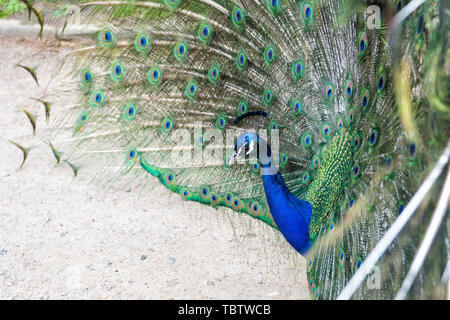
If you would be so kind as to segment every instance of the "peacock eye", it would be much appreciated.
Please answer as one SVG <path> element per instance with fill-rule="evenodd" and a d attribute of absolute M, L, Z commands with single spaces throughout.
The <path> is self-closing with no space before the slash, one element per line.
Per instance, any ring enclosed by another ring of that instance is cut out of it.
<path fill-rule="evenodd" d="M 359 55 L 362 56 L 366 52 L 367 46 L 367 34 L 365 32 L 361 32 L 358 38 L 359 48 Z"/>
<path fill-rule="evenodd" d="M 359 257 L 356 263 L 356 268 L 359 269 L 362 263 L 361 257 L 360 259 Z"/>
<path fill-rule="evenodd" d="M 297 80 L 301 78 L 303 74 L 303 67 L 302 62 L 301 60 L 297 60 L 292 66 L 292 71 L 294 78 L 295 79 Z"/>
<path fill-rule="evenodd" d="M 305 21 L 305 22 L 309 22 L 311 20 L 312 16 L 312 8 L 310 4 L 310 3 L 305 2 L 303 6 L 303 17 Z"/>
<path fill-rule="evenodd" d="M 82 122 L 85 122 L 87 120 L 87 116 L 84 114 L 82 114 L 80 118 L 81 123 Z"/>
<path fill-rule="evenodd" d="M 328 82 L 327 83 L 324 87 L 323 90 L 324 99 L 330 102 L 333 100 L 334 96 L 334 85 Z"/>
<path fill-rule="evenodd" d="M 348 80 L 346 84 L 346 91 L 347 99 L 350 99 L 352 95 L 352 91 L 353 83 L 351 80 Z"/>
<path fill-rule="evenodd" d="M 410 143 L 409 148 L 409 153 L 410 157 L 415 157 L 416 151 L 416 147 L 415 143 Z"/>
<path fill-rule="evenodd" d="M 369 103 L 369 91 L 366 87 L 363 92 L 362 99 L 362 108 L 364 111 L 368 109 L 367 108 Z"/>
<path fill-rule="evenodd" d="M 110 42 L 112 38 L 111 33 L 108 31 L 107 30 L 104 34 L 104 38 L 106 42 Z"/>
<path fill-rule="evenodd" d="M 243 26 L 245 17 L 240 7 L 239 6 L 235 6 L 232 12 L 231 17 L 233 24 L 235 27 L 240 29 Z"/>
<path fill-rule="evenodd" d="M 399 215 L 404 211 L 405 207 L 405 203 L 402 201 L 401 201 L 398 206 L 398 215 Z"/>
<path fill-rule="evenodd" d="M 310 177 L 308 172 L 306 171 L 305 171 L 302 176 L 302 181 L 300 181 L 304 184 L 307 184 L 309 180 L 309 176 Z"/>
<path fill-rule="evenodd" d="M 383 82 L 383 78 L 382 75 L 379 79 L 378 84 L 378 89 L 380 90 L 382 89 L 384 84 Z"/>
<path fill-rule="evenodd" d="M 310 7 L 308 7 L 307 9 L 306 7 L 305 13 L 305 17 L 308 18 L 310 17 L 311 11 Z"/>
<path fill-rule="evenodd" d="M 419 18 L 419 19 L 417 27 L 417 34 L 420 35 L 422 33 L 424 25 L 424 17 L 422 14 Z"/>
<path fill-rule="evenodd" d="M 125 70 L 121 62 L 119 61 L 114 63 L 113 63 L 111 67 L 111 76 L 113 79 L 117 81 L 121 81 L 124 77 Z"/>
<path fill-rule="evenodd" d="M 237 21 L 240 22 L 242 18 L 241 13 L 241 11 L 239 10 L 237 10 L 235 16 Z"/>
<path fill-rule="evenodd" d="M 330 126 L 326 123 L 324 123 L 321 128 L 321 134 L 324 138 L 328 138 L 330 136 L 331 132 Z"/>
<path fill-rule="evenodd" d="M 266 88 L 262 96 L 263 101 L 266 106 L 270 105 L 273 99 L 273 95 L 271 90 L 270 88 Z"/>
<path fill-rule="evenodd" d="M 167 117 L 162 121 L 161 126 L 161 128 L 162 132 L 167 133 L 169 133 L 173 128 L 173 124 L 174 126 L 172 119 L 168 117 Z"/>
<path fill-rule="evenodd" d="M 350 108 L 349 115 L 349 122 L 352 123 L 354 119 L 354 109 L 352 108 Z"/>

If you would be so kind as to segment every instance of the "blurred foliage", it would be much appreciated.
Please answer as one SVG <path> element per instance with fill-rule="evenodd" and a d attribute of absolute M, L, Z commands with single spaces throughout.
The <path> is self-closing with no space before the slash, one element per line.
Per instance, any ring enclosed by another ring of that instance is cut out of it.
<path fill-rule="evenodd" d="M 164 18 L 159 15 L 160 11 L 150 8 L 146 8 L 135 5 L 142 0 L 126 0 L 124 5 L 114 6 L 109 6 L 110 12 L 113 18 L 123 18 L 140 16 L 144 16 L 147 18 Z M 91 0 L 31 0 L 32 5 L 39 4 L 40 10 L 51 11 L 57 18 L 67 14 L 67 9 L 73 6 L 79 6 L 93 1 Z M 0 0 L 0 18 L 4 18 L 12 14 L 26 12 L 26 5 L 20 0 Z M 208 7 L 209 6 L 192 2 L 185 7 L 188 9 L 200 13 L 208 13 Z M 107 11 L 104 5 L 90 7 L 95 11 Z M 156 0 L 150 0 L 150 2 L 159 2 Z"/>
<path fill-rule="evenodd" d="M 26 7 L 23 3 L 18 0 L 0 0 L 0 18 L 4 18 L 10 15 L 11 14 L 17 13 L 21 13 L 25 11 Z"/>

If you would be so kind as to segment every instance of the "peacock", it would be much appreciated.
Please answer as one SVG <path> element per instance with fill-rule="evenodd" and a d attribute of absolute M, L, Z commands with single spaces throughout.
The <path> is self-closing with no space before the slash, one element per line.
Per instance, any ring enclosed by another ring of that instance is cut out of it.
<path fill-rule="evenodd" d="M 75 176 L 87 166 L 97 170 L 96 178 L 113 181 L 124 175 L 141 176 L 149 185 L 158 181 L 185 201 L 195 201 L 216 208 L 220 207 L 249 215 L 278 230 L 295 250 L 306 258 L 308 285 L 312 299 L 333 299 L 337 297 L 374 247 L 405 208 L 448 144 L 450 130 L 448 36 L 448 3 L 430 0 L 416 6 L 395 29 L 390 26 L 409 1 L 269 0 L 85 0 L 76 3 L 78 17 L 95 28 L 79 33 L 66 33 L 71 18 L 65 6 L 60 8 L 58 19 L 53 19 L 54 40 L 48 40 L 48 47 L 58 52 L 58 59 L 45 62 L 52 65 L 51 86 L 39 83 L 39 71 L 23 64 L 17 64 L 31 74 L 42 89 L 42 95 L 33 100 L 47 120 L 47 128 L 36 127 L 36 113 L 25 111 L 35 134 L 41 136 L 59 164 L 70 166 Z M 391 299 L 399 288 L 417 249 L 438 198 L 443 181 L 439 179 L 411 224 L 389 248 L 387 253 L 377 264 L 380 276 L 378 289 L 363 283 L 353 298 Z M 447 260 L 447 225 L 443 224 L 432 248 L 432 259 L 424 265 L 408 294 L 408 298 L 430 298 L 443 297 L 437 288 Z M 14 140 L 24 155 L 22 166 L 33 150 Z M 37 4 L 25 1 L 33 9 Z"/>

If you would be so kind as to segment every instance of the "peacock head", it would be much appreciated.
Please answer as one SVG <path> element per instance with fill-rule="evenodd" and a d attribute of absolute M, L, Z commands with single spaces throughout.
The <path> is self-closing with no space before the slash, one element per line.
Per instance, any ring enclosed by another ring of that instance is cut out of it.
<path fill-rule="evenodd" d="M 234 148 L 234 153 L 233 158 L 236 159 L 238 158 L 247 159 L 251 158 L 252 156 L 256 156 L 257 146 L 259 142 L 259 137 L 256 133 L 252 132 L 245 132 L 237 138 Z"/>
<path fill-rule="evenodd" d="M 233 159 L 239 158 L 252 161 L 253 160 L 258 160 L 262 168 L 268 167 L 272 167 L 272 155 L 271 149 L 267 142 L 256 133 L 254 132 L 245 132 L 237 138 L 234 148 L 234 152 Z"/>

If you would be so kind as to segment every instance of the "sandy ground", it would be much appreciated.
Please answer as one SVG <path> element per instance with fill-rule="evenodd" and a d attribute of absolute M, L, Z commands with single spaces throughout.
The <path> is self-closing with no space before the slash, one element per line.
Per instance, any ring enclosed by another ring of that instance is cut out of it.
<path fill-rule="evenodd" d="M 4 31 L 0 33 L 0 182 L 0 299 L 307 299 L 309 295 L 307 289 L 304 259 L 288 246 L 275 230 L 250 217 L 227 210 L 215 210 L 196 203 L 180 201 L 179 197 L 161 186 L 148 190 L 138 190 L 122 182 L 106 187 L 90 183 L 90 176 L 81 173 L 75 180 L 69 168 L 61 166 L 55 167 L 53 156 L 47 150 L 33 149 L 23 169 L 18 170 L 22 156 L 20 150 L 9 143 L 8 139 L 26 143 L 24 136 L 31 133 L 31 126 L 20 108 L 35 105 L 28 97 L 37 95 L 39 90 L 30 76 L 22 69 L 14 68 L 14 64 L 43 47 L 35 38 L 20 38 L 18 33 Z M 39 66 L 38 74 L 44 81 L 48 75 L 42 56 L 26 60 L 26 65 Z M 42 112 L 37 125 L 44 118 Z"/>

